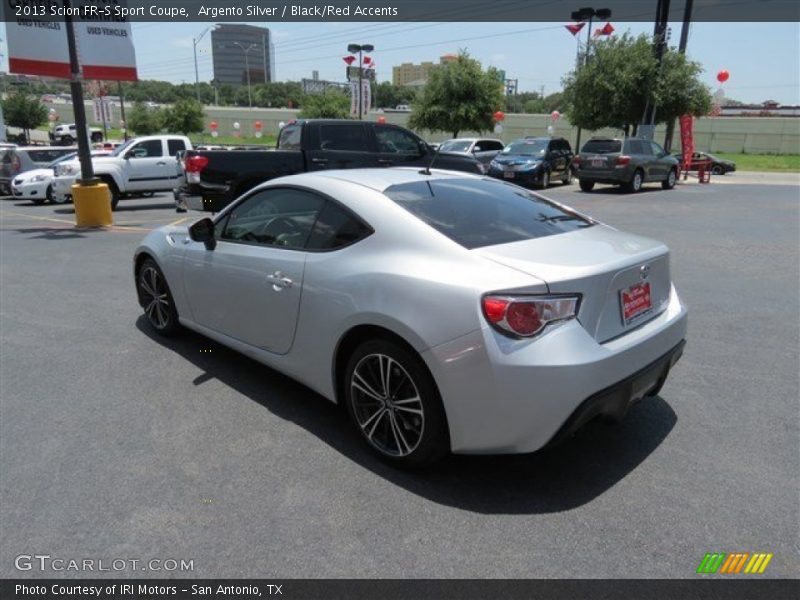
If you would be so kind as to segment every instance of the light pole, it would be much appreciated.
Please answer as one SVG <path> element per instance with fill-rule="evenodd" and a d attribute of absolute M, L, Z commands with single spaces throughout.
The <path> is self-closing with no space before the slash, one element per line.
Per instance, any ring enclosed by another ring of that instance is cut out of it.
<path fill-rule="evenodd" d="M 349 44 L 347 50 L 351 53 L 358 53 L 359 59 L 358 86 L 358 116 L 359 120 L 363 120 L 362 84 L 363 66 L 363 52 L 369 53 L 374 51 L 374 46 L 370 44 Z"/>
<path fill-rule="evenodd" d="M 199 77 L 198 63 L 197 54 L 197 46 L 204 36 L 209 30 L 210 26 L 204 29 L 197 38 L 193 38 L 192 42 L 193 46 L 194 62 L 195 76 L 196 81 L 195 82 L 197 101 L 200 102 Z"/>
<path fill-rule="evenodd" d="M 248 98 L 249 108 L 252 109 L 251 81 L 250 75 L 249 62 L 249 52 L 254 49 L 258 48 L 258 44 L 252 43 L 245 47 L 244 45 L 239 42 L 232 42 L 232 45 L 238 46 L 242 50 L 244 54 L 246 66 L 247 83 L 248 93 Z"/>
<path fill-rule="evenodd" d="M 612 13 L 610 9 L 595 9 L 591 7 L 585 7 L 571 13 L 571 18 L 577 22 L 583 22 L 588 20 L 587 38 L 583 63 L 576 68 L 585 65 L 588 61 L 592 31 L 592 25 L 594 18 L 605 20 L 609 19 Z M 580 151 L 581 128 L 578 126 L 576 140 L 576 152 Z"/>

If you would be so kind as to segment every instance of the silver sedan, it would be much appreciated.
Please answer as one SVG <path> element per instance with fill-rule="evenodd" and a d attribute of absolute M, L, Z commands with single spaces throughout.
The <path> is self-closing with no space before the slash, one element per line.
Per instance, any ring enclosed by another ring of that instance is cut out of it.
<path fill-rule="evenodd" d="M 595 417 L 621 418 L 632 403 L 657 393 L 683 350 L 687 314 L 671 282 L 668 249 L 660 242 L 618 231 L 513 184 L 463 173 L 406 168 L 315 172 L 274 179 L 250 191 L 212 219 L 203 218 L 189 227 L 167 226 L 149 233 L 134 254 L 134 273 L 138 299 L 152 328 L 165 335 L 187 327 L 291 376 L 332 401 L 344 404 L 359 435 L 381 457 L 399 466 L 418 466 L 448 453 L 526 453 L 566 439 Z"/>

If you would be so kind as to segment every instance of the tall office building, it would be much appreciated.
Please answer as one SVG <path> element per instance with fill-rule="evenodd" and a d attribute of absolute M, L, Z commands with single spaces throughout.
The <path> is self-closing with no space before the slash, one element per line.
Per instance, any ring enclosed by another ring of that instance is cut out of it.
<path fill-rule="evenodd" d="M 249 25 L 219 24 L 211 33 L 214 79 L 221 84 L 241 85 L 247 83 L 247 66 L 249 66 L 251 84 L 270 82 L 275 81 L 274 58 L 274 47 L 269 29 Z"/>

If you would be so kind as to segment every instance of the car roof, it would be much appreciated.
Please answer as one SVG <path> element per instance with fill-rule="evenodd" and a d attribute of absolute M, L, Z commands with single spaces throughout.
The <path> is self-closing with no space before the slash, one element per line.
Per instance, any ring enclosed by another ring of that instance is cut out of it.
<path fill-rule="evenodd" d="M 397 167 L 392 169 L 382 168 L 374 168 L 338 170 L 326 170 L 287 176 L 272 180 L 268 183 L 279 182 L 301 184 L 318 179 L 331 179 L 360 185 L 381 192 L 392 186 L 423 181 L 454 179 L 483 179 L 483 176 L 464 172 L 439 169 L 430 169 L 430 175 L 421 173 L 423 167 Z"/>
<path fill-rule="evenodd" d="M 72 152 L 76 151 L 76 147 L 70 146 L 25 146 L 23 147 L 10 148 L 19 151 L 23 151 L 50 150 L 63 150 L 68 152 Z"/>

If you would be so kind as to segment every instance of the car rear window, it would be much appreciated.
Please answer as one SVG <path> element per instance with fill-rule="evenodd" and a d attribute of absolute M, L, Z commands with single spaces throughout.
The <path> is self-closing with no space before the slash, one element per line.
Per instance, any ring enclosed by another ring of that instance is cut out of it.
<path fill-rule="evenodd" d="M 583 147 L 582 152 L 586 153 L 605 154 L 621 152 L 622 145 L 619 140 L 589 140 Z"/>
<path fill-rule="evenodd" d="M 498 181 L 474 179 L 441 179 L 401 184 L 389 187 L 384 194 L 427 224 L 464 247 L 470 249 L 543 237 L 563 233 L 589 226 L 593 223 L 574 213 L 569 212 L 520 187 Z"/>

